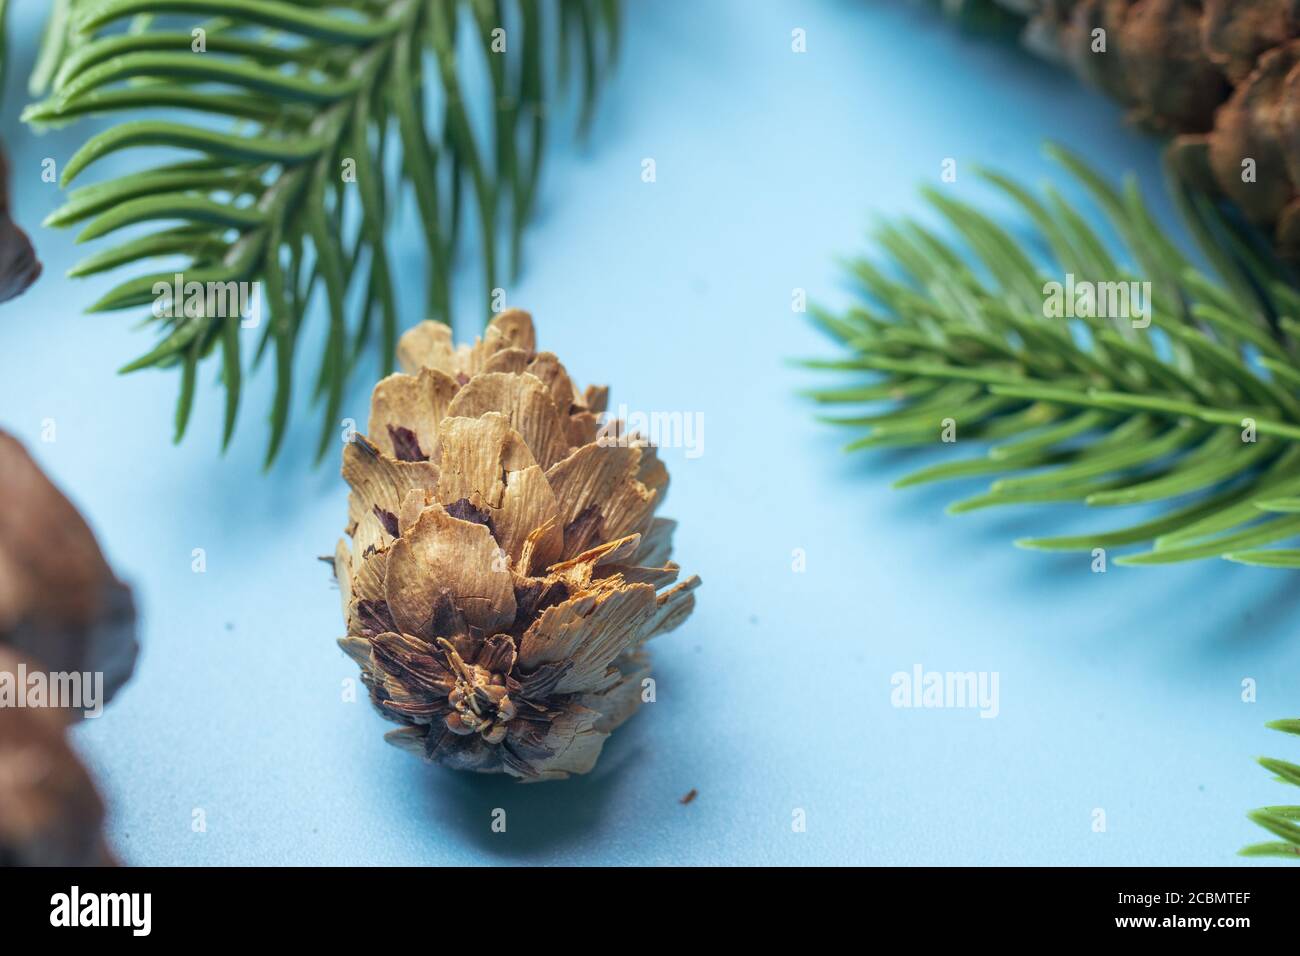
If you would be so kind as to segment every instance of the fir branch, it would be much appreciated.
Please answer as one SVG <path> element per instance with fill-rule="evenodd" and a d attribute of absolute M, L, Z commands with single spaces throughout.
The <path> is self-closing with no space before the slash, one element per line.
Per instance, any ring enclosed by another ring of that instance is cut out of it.
<path fill-rule="evenodd" d="M 1096 507 L 1159 504 L 1164 514 L 1145 521 L 1084 535 L 1022 539 L 1020 547 L 1060 551 L 1148 544 L 1149 550 L 1117 559 L 1124 564 L 1161 564 L 1216 556 L 1259 566 L 1300 568 L 1300 552 L 1266 547 L 1300 534 L 1300 323 L 1300 298 L 1286 269 L 1239 239 L 1243 228 L 1203 198 L 1175 187 L 1180 205 L 1218 277 L 1201 272 L 1162 232 L 1131 179 L 1121 191 L 1065 151 L 1052 151 L 1099 205 L 1120 241 L 1110 243 L 1088 224 L 1089 215 L 1050 191 L 1041 198 L 995 172 L 980 174 L 1022 210 L 1034 227 L 1028 240 L 1015 238 L 982 212 L 933 188 L 925 194 L 961 243 L 913 221 L 883 226 L 877 235 L 889 261 L 854 260 L 849 268 L 866 293 L 863 301 L 840 316 L 815 308 L 811 316 L 845 348 L 845 358 L 805 362 L 811 368 L 868 375 L 867 379 L 807 393 L 823 405 L 867 405 L 863 412 L 823 419 L 861 434 L 847 449 L 942 445 L 946 421 L 955 440 L 985 445 L 983 456 L 934 465 L 899 480 L 899 487 L 978 475 L 993 479 L 986 492 L 951 505 L 953 514 L 1016 503 L 1079 502 Z M 1111 314 L 1049 317 L 1048 295 L 1070 276 L 1096 290 L 1104 283 L 1150 282 L 1150 326 Z"/>
<path fill-rule="evenodd" d="M 1239 852 L 1244 856 L 1264 856 L 1300 859 L 1300 806 L 1270 806 L 1255 810 L 1248 814 L 1250 819 L 1277 837 L 1278 841 L 1256 844 L 1244 848 Z M 1259 763 L 1273 774 L 1278 782 L 1300 786 L 1300 766 L 1285 761 L 1268 758 L 1259 758 Z M 1269 728 L 1300 736 L 1300 720 L 1281 720 L 1267 724 Z"/>
<path fill-rule="evenodd" d="M 159 303 L 157 289 L 177 275 L 203 284 L 257 283 L 269 311 L 253 363 L 273 352 L 277 384 L 267 462 L 273 461 L 286 432 L 296 355 L 313 290 L 321 288 L 328 306 L 328 332 L 314 386 L 324 412 L 318 450 L 323 455 L 338 424 L 346 383 L 361 354 L 377 346 L 390 372 L 399 328 L 388 225 L 404 185 L 415 198 L 427 260 L 426 317 L 450 323 L 452 262 L 460 233 L 462 192 L 471 194 L 479 227 L 485 309 L 502 276 L 497 254 L 505 232 L 512 271 L 518 268 L 522 230 L 534 209 L 549 112 L 560 84 L 544 63 L 575 48 L 583 58 L 580 115 L 589 118 L 599 82 L 612 59 L 620 12 L 617 0 L 426 0 L 58 0 L 52 12 L 31 86 L 51 93 L 24 113 L 33 126 L 57 126 L 91 114 L 128 114 L 128 118 L 89 139 L 62 170 L 65 186 L 107 155 L 135 147 L 166 147 L 200 154 L 74 190 L 46 223 L 57 226 L 84 225 L 78 241 L 101 238 L 144 222 L 149 231 L 93 254 L 71 270 L 82 277 L 167 257 L 180 266 L 133 276 L 103 295 L 91 311 L 129 309 Z M 239 317 L 201 307 L 175 317 L 153 311 L 158 344 L 123 371 L 168 367 L 182 372 L 175 435 L 179 441 L 190 418 L 199 366 L 219 351 L 226 401 L 224 441 L 229 443 L 237 418 L 245 359 Z M 487 60 L 492 96 L 487 136 L 475 132 L 457 38 L 471 30 Z M 400 153 L 400 183 L 384 181 L 393 152 Z M 131 113 L 162 108 L 168 119 L 130 118 Z"/>

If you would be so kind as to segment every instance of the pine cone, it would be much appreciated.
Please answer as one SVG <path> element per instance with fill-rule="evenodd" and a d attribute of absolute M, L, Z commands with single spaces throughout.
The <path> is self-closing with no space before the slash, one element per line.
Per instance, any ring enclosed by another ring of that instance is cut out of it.
<path fill-rule="evenodd" d="M 0 430 L 0 492 L 6 504 L 0 508 L 0 644 L 40 660 L 43 669 L 56 672 L 101 672 L 104 676 L 105 703 L 131 676 L 138 652 L 132 591 L 116 577 L 104 558 L 92 532 L 74 506 L 52 484 L 16 439 Z"/>
<path fill-rule="evenodd" d="M 0 302 L 4 302 L 24 292 L 40 275 L 41 267 L 28 237 L 10 218 L 8 181 L 9 177 L 8 164 L 0 146 Z"/>
<path fill-rule="evenodd" d="M 357 436 L 344 450 L 343 476 L 350 486 L 348 540 L 341 541 L 334 560 L 349 636 L 339 644 L 359 664 L 373 703 L 385 717 L 404 725 L 385 736 L 391 743 L 448 767 L 541 780 L 590 771 L 609 733 L 636 711 L 649 665 L 642 642 L 681 624 L 693 609 L 697 576 L 677 584 L 678 566 L 669 561 L 673 522 L 653 516 L 666 491 L 668 475 L 652 446 L 600 424 L 608 390 L 592 386 L 580 394 L 553 353 L 537 352 L 531 316 L 514 309 L 496 316 L 475 346 L 453 348 L 449 327 L 428 321 L 404 334 L 398 349 L 402 372 L 377 383 L 372 398 L 368 437 Z"/>
<path fill-rule="evenodd" d="M 65 730 L 70 717 L 66 711 L 40 707 L 0 707 L 0 866 L 74 866 L 111 865 L 114 861 L 101 832 L 105 809 L 90 777 L 66 739 Z M 0 673 L 17 674 L 24 663 L 29 671 L 41 670 L 41 665 L 22 659 L 0 646 Z"/>
<path fill-rule="evenodd" d="M 1178 137 L 1173 146 L 1175 167 L 1196 187 L 1228 196 L 1253 223 L 1271 232 L 1278 252 L 1289 259 L 1300 258 L 1300 91 L 1300 0 L 994 0 L 999 6 L 1027 18 L 1024 42 L 1037 52 L 1070 63 L 1081 76 L 1130 107 L 1133 120 L 1159 133 Z M 1105 30 L 1106 53 L 1093 52 L 1093 30 Z M 1254 175 L 1243 176 L 1243 161 L 1254 160 Z"/>

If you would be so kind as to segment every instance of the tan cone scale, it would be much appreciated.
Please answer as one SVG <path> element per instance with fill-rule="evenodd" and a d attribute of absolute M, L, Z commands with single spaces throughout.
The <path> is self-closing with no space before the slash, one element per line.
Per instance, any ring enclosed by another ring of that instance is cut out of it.
<path fill-rule="evenodd" d="M 1300 3 L 1295 0 L 958 0 L 958 7 L 992 3 L 1026 18 L 1025 44 L 1043 55 L 1067 62 L 1079 75 L 1125 104 L 1136 122 L 1160 133 L 1175 136 L 1173 158 L 1182 175 L 1200 189 L 1228 196 L 1252 222 L 1270 232 L 1278 252 L 1289 259 L 1300 259 Z M 1098 49 L 1098 36 L 1105 36 L 1105 52 Z"/>
<path fill-rule="evenodd" d="M 428 321 L 404 334 L 397 353 L 402 370 L 375 385 L 368 429 L 345 448 L 343 475 L 350 486 L 348 538 L 340 542 L 334 561 L 349 634 L 339 644 L 359 665 L 372 700 L 385 717 L 403 725 L 386 736 L 391 743 L 445 766 L 543 781 L 591 771 L 610 732 L 637 710 L 649 665 L 643 642 L 682 623 L 693 609 L 697 576 L 678 583 L 678 566 L 669 560 L 673 522 L 654 516 L 667 490 L 668 474 L 652 447 L 601 422 L 608 391 L 593 386 L 580 394 L 555 355 L 537 351 L 532 317 L 515 309 L 496 316 L 475 346 L 454 347 L 448 326 Z"/>

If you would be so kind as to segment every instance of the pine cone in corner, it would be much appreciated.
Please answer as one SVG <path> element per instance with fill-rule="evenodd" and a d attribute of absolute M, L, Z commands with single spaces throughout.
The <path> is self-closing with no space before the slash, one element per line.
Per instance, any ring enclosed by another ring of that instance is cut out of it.
<path fill-rule="evenodd" d="M 1024 43 L 1039 54 L 1069 63 L 1079 75 L 1130 107 L 1132 119 L 1157 132 L 1175 137 L 1172 156 L 1176 170 L 1195 188 L 1229 197 L 1255 225 L 1269 231 L 1279 255 L 1294 260 L 1300 257 L 1300 71 L 1300 0 L 961 0 L 964 8 L 992 2 L 1025 18 Z M 1106 52 L 1093 52 L 1094 30 L 1105 30 Z M 1249 173 L 1242 165 L 1253 160 Z"/>
<path fill-rule="evenodd" d="M 9 192 L 9 173 L 8 164 L 3 152 L 3 144 L 0 144 L 0 303 L 10 300 L 25 291 L 41 274 L 41 266 L 28 237 L 10 218 Z"/>
<path fill-rule="evenodd" d="M 43 670 L 58 672 L 102 672 L 106 704 L 131 675 L 137 658 L 136 617 L 131 590 L 115 576 L 91 530 L 71 502 L 53 485 L 16 438 L 0 430 L 0 492 L 6 505 L 0 508 L 0 644 L 39 660 Z"/>
<path fill-rule="evenodd" d="M 0 707 L 0 866 L 86 866 L 113 865 L 115 861 L 102 835 L 104 806 L 89 775 L 66 739 L 65 729 L 71 717 L 66 711 L 41 707 Z M 42 669 L 38 663 L 16 656 L 0 645 L 0 673 L 18 674 L 22 665 L 30 672 Z"/>
<path fill-rule="evenodd" d="M 403 372 L 380 381 L 373 390 L 368 437 L 358 435 L 344 450 L 343 476 L 350 486 L 348 540 L 341 540 L 334 560 L 349 634 L 339 644 L 361 667 L 363 681 L 382 716 L 404 725 L 385 736 L 391 743 L 448 767 L 543 781 L 591 770 L 609 733 L 636 711 L 649 665 L 642 643 L 681 624 L 693 609 L 697 576 L 675 584 L 679 567 L 670 561 L 672 522 L 653 515 L 665 494 L 669 475 L 651 447 L 632 434 L 610 442 L 600 424 L 608 391 L 593 386 L 580 394 L 554 354 L 537 351 L 532 319 L 513 309 L 497 316 L 474 347 L 453 347 L 449 327 L 428 321 L 403 335 L 398 352 Z"/>

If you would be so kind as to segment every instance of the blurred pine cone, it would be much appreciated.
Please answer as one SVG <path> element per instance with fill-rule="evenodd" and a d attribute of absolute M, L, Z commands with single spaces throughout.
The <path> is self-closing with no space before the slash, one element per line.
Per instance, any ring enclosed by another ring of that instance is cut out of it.
<path fill-rule="evenodd" d="M 40 276 L 41 268 L 28 236 L 11 220 L 9 201 L 9 173 L 8 164 L 3 152 L 3 144 L 0 144 L 0 303 L 13 298 L 25 291 Z"/>
<path fill-rule="evenodd" d="M 580 394 L 554 354 L 537 351 L 530 315 L 514 309 L 496 316 L 475 346 L 453 348 L 449 327 L 428 321 L 404 334 L 398 349 L 403 372 L 378 382 L 372 396 L 368 438 L 359 435 L 345 448 L 343 474 L 350 487 L 348 540 L 341 541 L 334 560 L 349 634 L 339 644 L 359 664 L 372 701 L 386 718 L 405 725 L 385 736 L 390 742 L 444 766 L 537 780 L 590 771 L 609 733 L 636 711 L 649 665 L 642 642 L 681 624 L 693 609 L 697 576 L 674 585 L 679 568 L 669 560 L 673 522 L 653 516 L 665 493 L 669 475 L 651 447 L 636 440 L 605 441 L 600 422 L 608 391 L 594 386 Z"/>
<path fill-rule="evenodd" d="M 6 504 L 0 511 L 0 644 L 40 660 L 43 669 L 55 672 L 98 672 L 103 673 L 105 704 L 130 677 L 138 654 L 135 608 L 130 588 L 119 580 L 107 562 L 90 528 L 71 502 L 52 484 L 16 438 L 0 430 L 0 492 Z"/>
<path fill-rule="evenodd" d="M 64 730 L 92 704 L 104 705 L 131 675 L 138 651 L 132 591 L 113 574 L 85 520 L 44 474 L 16 439 L 0 430 L 0 492 L 6 504 L 0 511 L 0 678 L 9 688 L 0 708 L 0 865 L 98 865 L 114 863 L 101 832 L 105 809 L 90 777 L 68 742 Z M 102 673 L 104 700 L 84 700 L 81 710 L 73 702 L 48 700 L 41 706 L 15 706 L 11 696 L 26 674 Z"/>
<path fill-rule="evenodd" d="M 0 707 L 0 866 L 83 866 L 112 865 L 115 861 L 101 833 L 105 809 L 91 779 L 65 737 L 65 729 L 71 717 L 67 711 L 46 707 Z M 43 669 L 41 664 L 16 656 L 0 645 L 0 673 L 16 675 L 24 664 L 29 672 Z"/>
<path fill-rule="evenodd" d="M 995 4 L 1025 18 L 1024 40 L 1037 53 L 1068 63 L 1082 76 L 1129 107 L 1133 120 L 1156 132 L 1178 137 L 1173 146 L 1175 166 L 1195 187 L 1227 195 L 1254 224 L 1270 231 L 1278 252 L 1290 260 L 1300 257 L 1300 49 L 1300 0 L 957 0 L 959 9 Z"/>

